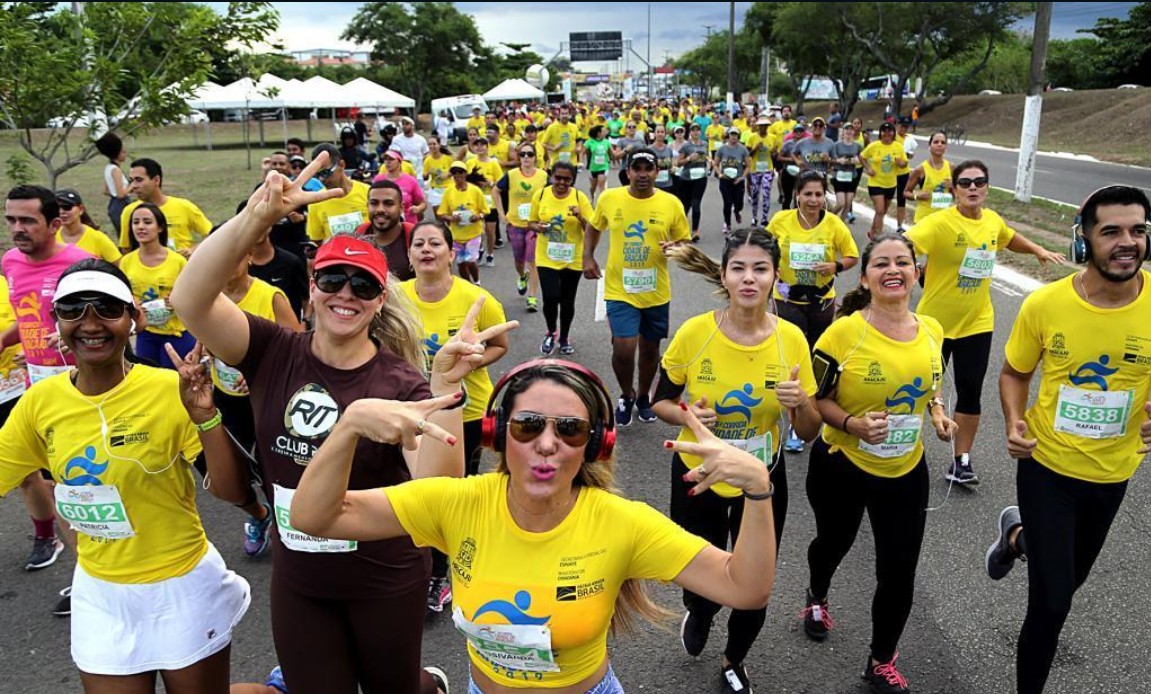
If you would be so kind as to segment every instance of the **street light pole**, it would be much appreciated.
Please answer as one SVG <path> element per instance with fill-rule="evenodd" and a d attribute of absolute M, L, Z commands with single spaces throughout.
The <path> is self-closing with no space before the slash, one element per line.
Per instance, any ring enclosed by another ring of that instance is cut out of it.
<path fill-rule="evenodd" d="M 651 64 L 651 3 L 647 2 L 647 55 L 646 59 L 648 76 L 647 83 L 647 95 L 649 99 L 652 97 L 653 85 L 653 74 Z"/>
<path fill-rule="evenodd" d="M 735 1 L 729 2 L 729 27 L 728 48 L 727 93 L 727 113 L 734 116 L 734 88 L 735 84 L 734 71 L 734 41 L 735 19 Z"/>

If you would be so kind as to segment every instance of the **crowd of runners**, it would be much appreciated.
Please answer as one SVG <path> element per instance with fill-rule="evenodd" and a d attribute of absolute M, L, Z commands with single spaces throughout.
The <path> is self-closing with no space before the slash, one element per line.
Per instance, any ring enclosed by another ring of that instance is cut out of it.
<path fill-rule="evenodd" d="M 152 692 L 159 677 L 169 692 L 448 693 L 445 672 L 420 661 L 424 614 L 449 610 L 471 660 L 468 694 L 531 691 L 621 693 L 606 638 L 671 616 L 648 595 L 646 579 L 674 582 L 683 589 L 682 648 L 700 655 L 721 608 L 732 608 L 717 683 L 725 692 L 752 693 L 748 655 L 764 624 L 788 510 L 787 460 L 809 451 L 804 488 L 817 524 L 807 550 L 808 592 L 799 617 L 807 637 L 823 642 L 834 632 L 832 581 L 867 512 L 873 532 L 876 584 L 862 678 L 879 694 L 911 691 L 897 661 L 926 527 L 929 481 L 923 431 L 951 444 L 950 484 L 978 484 L 972 455 L 988 368 L 997 367 L 1008 451 L 1018 462 L 1017 505 L 1002 510 L 985 570 L 1001 580 L 1019 558 L 1028 560 L 1028 603 L 1015 657 L 1018 692 L 1042 693 L 1074 594 L 1086 579 L 1151 439 L 1151 304 L 1145 271 L 1151 203 L 1138 188 L 1114 184 L 1088 194 L 1077 213 L 1069 258 L 1023 237 L 986 205 L 991 172 L 980 160 L 948 161 L 946 134 L 934 132 L 921 145 L 901 118 L 872 130 L 833 111 L 810 118 L 748 104 L 732 115 L 687 100 L 516 107 L 472 115 L 466 142 L 453 152 L 440 117 L 424 136 L 409 117 L 380 129 L 374 156 L 363 128 L 349 127 L 334 142 L 309 146 L 295 137 L 265 159 L 265 177 L 218 227 L 192 201 L 165 194 L 162 163 L 129 155 L 115 134 L 100 138 L 110 230 L 99 230 L 79 192 L 21 185 L 6 192 L 5 218 L 14 248 L 4 254 L 0 319 L 0 493 L 19 488 L 35 530 L 27 570 L 49 567 L 68 546 L 77 567 L 53 612 L 71 618 L 71 651 L 86 692 Z M 197 484 L 237 510 L 237 537 L 249 556 L 272 553 L 271 616 L 277 663 L 264 684 L 230 682 L 231 635 L 253 599 L 247 581 L 226 565 L 201 526 L 196 497 Z M 616 442 L 634 421 L 670 423 L 670 517 L 614 491 Z M 1014 321 L 1003 357 L 992 360 L 992 272 L 1003 250 L 1082 268 L 1029 294 Z M 578 363 L 576 299 L 586 279 L 584 307 L 599 293 L 612 336 L 610 365 Z M 672 326 L 669 261 L 715 285 L 717 307 Z M 511 262 L 526 322 L 510 321 L 480 269 Z M 862 252 L 852 236 L 854 198 L 865 174 L 874 212 Z M 513 340 L 538 341 L 539 360 L 501 363 Z M 702 201 L 713 181 L 722 199 L 723 221 L 702 219 Z M 837 297 L 835 276 L 856 266 L 859 284 Z M 707 235 L 723 250 L 716 260 L 697 245 Z M 884 228 L 893 200 L 896 231 Z"/>

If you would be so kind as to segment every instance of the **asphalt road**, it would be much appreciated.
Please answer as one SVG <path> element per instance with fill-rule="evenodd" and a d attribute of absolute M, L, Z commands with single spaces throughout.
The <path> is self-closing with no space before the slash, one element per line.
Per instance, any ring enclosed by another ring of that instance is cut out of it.
<path fill-rule="evenodd" d="M 1151 195 L 1151 169 L 1112 163 L 1041 154 L 1037 156 L 1033 195 L 1078 206 L 1090 191 L 1111 184 L 1119 183 L 1140 187 Z M 968 159 L 980 159 L 990 168 L 992 185 L 1014 190 L 1018 158 L 1018 151 L 951 143 L 948 147 L 947 157 L 953 164 Z M 922 140 L 931 135 L 925 130 L 916 135 Z M 916 156 L 919 161 L 927 153 L 921 146 L 923 154 Z"/>
<path fill-rule="evenodd" d="M 899 665 L 917 694 L 1005 694 L 1014 691 L 1014 650 L 1026 602 L 1026 570 L 1021 568 L 996 584 L 983 571 L 984 551 L 994 538 L 997 512 L 1015 499 L 1014 463 L 1007 458 L 994 374 L 984 388 L 985 420 L 972 457 L 983 484 L 973 489 L 949 489 L 942 478 L 951 450 L 928 436 L 932 507 L 919 569 L 914 609 L 901 643 Z M 797 621 L 808 576 L 805 550 L 814 535 L 814 520 L 804 492 L 807 453 L 787 459 L 791 499 L 774 591 L 764 629 L 746 662 L 757 692 L 834 694 L 866 692 L 858 676 L 868 652 L 871 598 L 874 588 L 873 544 L 867 521 L 832 584 L 830 606 L 837 628 L 823 645 L 806 639 Z M 1107 544 L 1066 625 L 1048 694 L 1142 694 L 1151 690 L 1151 665 L 1144 619 L 1151 611 L 1151 544 L 1146 541 L 1151 524 L 1146 513 L 1149 478 L 1142 470 L 1134 477 Z M 78 675 L 70 659 L 68 621 L 49 614 L 58 590 L 68 584 L 74 562 L 70 555 L 38 574 L 23 571 L 31 527 L 17 493 L 0 503 L 0 693 L 53 694 L 80 691 Z M 722 612 L 702 657 L 694 660 L 682 651 L 676 621 L 665 630 L 645 625 L 639 633 L 610 640 L 615 669 L 629 692 L 698 693 L 718 689 L 727 612 Z M 203 493 L 199 504 L 209 536 L 231 566 L 252 583 L 253 605 L 235 634 L 232 662 L 235 681 L 260 681 L 276 663 L 269 623 L 269 559 L 246 559 L 241 550 L 243 516 L 235 509 Z M 670 457 L 660 443 L 675 434 L 670 425 L 636 423 L 621 431 L 617 472 L 624 492 L 667 511 Z M 499 373 L 536 355 L 544 331 L 542 315 L 526 313 L 514 290 L 510 249 L 497 253 L 497 268 L 482 270 L 482 283 L 502 301 L 509 316 L 523 321 L 509 354 L 493 369 Z M 594 286 L 585 282 L 580 290 L 575 359 L 597 370 L 611 383 L 608 325 L 592 321 Z M 464 643 L 444 615 L 428 622 L 424 643 L 425 662 L 446 668 L 456 693 L 466 691 L 467 667 Z M 672 326 L 719 305 L 703 279 L 675 270 L 673 276 Z M 999 367 L 1004 341 L 1022 299 L 1018 292 L 997 291 L 993 375 Z M 717 258 L 721 250 L 719 193 L 711 183 L 705 202 L 704 249 Z M 678 612 L 681 604 L 675 587 L 660 586 L 655 592 L 661 604 Z M 861 218 L 853 230 L 860 242 L 868 224 Z M 845 274 L 841 283 L 853 286 L 857 277 Z"/>

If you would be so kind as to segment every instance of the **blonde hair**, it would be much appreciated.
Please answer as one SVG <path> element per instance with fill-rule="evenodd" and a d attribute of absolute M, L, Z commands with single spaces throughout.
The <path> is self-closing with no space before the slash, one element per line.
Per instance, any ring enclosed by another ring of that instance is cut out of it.
<path fill-rule="evenodd" d="M 428 378 L 426 355 L 422 347 L 422 326 L 418 312 L 401 289 L 399 280 L 389 273 L 382 308 L 373 318 L 369 328 L 369 335 L 382 346 L 412 365 L 421 374 Z"/>
<path fill-rule="evenodd" d="M 594 426 L 598 423 L 606 428 L 610 415 L 610 410 L 613 406 L 605 392 L 601 393 L 589 379 L 560 364 L 550 364 L 544 359 L 541 364 L 517 374 L 507 386 L 500 405 L 509 414 L 515 398 L 539 380 L 548 380 L 571 389 L 580 399 L 587 409 Z M 647 581 L 629 578 L 621 585 L 610 627 L 612 635 L 636 633 L 638 616 L 658 626 L 665 627 L 675 614 L 655 602 L 648 593 Z M 622 496 L 614 481 L 614 457 L 606 460 L 598 460 L 582 464 L 573 482 L 574 486 L 600 489 L 612 494 Z M 496 472 L 504 474 L 508 472 L 505 449 L 497 461 Z"/>

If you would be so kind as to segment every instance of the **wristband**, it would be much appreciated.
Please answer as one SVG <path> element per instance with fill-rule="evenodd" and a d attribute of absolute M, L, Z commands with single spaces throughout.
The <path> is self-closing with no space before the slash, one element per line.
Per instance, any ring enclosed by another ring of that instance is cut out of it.
<path fill-rule="evenodd" d="M 848 413 L 844 418 L 841 425 L 840 429 L 846 433 L 849 433 L 847 427 L 848 422 L 852 416 Z"/>
<path fill-rule="evenodd" d="M 930 400 L 928 404 L 929 409 L 935 406 L 938 406 L 946 409 L 946 406 L 944 402 L 941 398 L 936 397 Z"/>
<path fill-rule="evenodd" d="M 835 264 L 835 274 L 838 274 L 844 271 L 844 266 L 842 262 L 836 259 Z"/>
<path fill-rule="evenodd" d="M 201 423 L 192 422 L 199 432 L 204 433 L 216 428 L 222 424 L 222 412 L 218 408 L 215 413 L 211 418 Z"/>
<path fill-rule="evenodd" d="M 774 494 L 774 486 L 769 480 L 769 487 L 767 492 L 760 494 L 754 494 L 744 490 L 742 494 L 745 499 L 756 501 L 761 501 L 770 499 Z"/>

